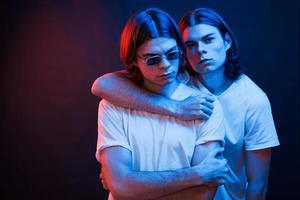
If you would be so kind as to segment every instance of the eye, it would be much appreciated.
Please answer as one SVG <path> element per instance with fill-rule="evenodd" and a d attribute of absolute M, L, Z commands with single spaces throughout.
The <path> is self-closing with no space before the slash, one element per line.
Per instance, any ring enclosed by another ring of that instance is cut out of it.
<path fill-rule="evenodd" d="M 197 46 L 197 43 L 193 42 L 189 42 L 185 44 L 187 48 L 192 48 Z"/>
<path fill-rule="evenodd" d="M 160 63 L 161 61 L 161 57 L 159 56 L 152 56 L 154 57 L 150 57 L 146 59 L 146 64 L 150 66 L 152 65 L 156 65 Z"/>
<path fill-rule="evenodd" d="M 167 56 L 168 60 L 175 60 L 179 58 L 179 53 L 180 55 L 179 51 L 174 51 L 167 54 Z"/>
<path fill-rule="evenodd" d="M 214 39 L 214 37 L 206 37 L 208 38 L 204 38 L 204 42 L 207 43 L 211 43 Z"/>

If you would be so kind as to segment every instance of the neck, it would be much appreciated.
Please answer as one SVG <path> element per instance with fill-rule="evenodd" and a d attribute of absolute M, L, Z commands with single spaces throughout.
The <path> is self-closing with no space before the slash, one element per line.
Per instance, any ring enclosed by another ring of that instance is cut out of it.
<path fill-rule="evenodd" d="M 222 67 L 217 70 L 212 72 L 208 72 L 203 74 L 202 75 L 201 83 L 211 92 L 216 95 L 218 95 L 225 91 L 231 84 L 233 82 L 225 76 L 224 69 L 225 71 L 224 67 Z"/>
<path fill-rule="evenodd" d="M 164 85 L 158 85 L 151 83 L 147 81 L 143 81 L 142 87 L 143 87 L 148 90 L 155 93 L 168 97 L 170 97 L 176 89 L 178 87 L 179 83 L 176 78 L 170 83 L 168 83 Z"/>

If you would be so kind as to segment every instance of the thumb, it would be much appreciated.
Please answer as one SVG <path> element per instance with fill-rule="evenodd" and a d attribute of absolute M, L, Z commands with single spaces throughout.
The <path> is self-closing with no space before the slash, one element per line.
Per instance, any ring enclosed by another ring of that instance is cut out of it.
<path fill-rule="evenodd" d="M 208 155 L 208 157 L 219 157 L 222 152 L 224 152 L 224 147 L 216 147 L 218 148 L 214 148 L 213 151 L 212 149 Z"/>

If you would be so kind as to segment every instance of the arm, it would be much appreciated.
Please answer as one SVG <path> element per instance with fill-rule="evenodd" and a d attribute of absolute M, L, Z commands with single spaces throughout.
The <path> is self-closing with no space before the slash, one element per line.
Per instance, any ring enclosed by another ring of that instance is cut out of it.
<path fill-rule="evenodd" d="M 212 144 L 208 145 L 200 145 L 195 148 L 195 152 L 193 157 L 192 164 L 194 166 L 200 164 L 204 169 L 200 169 L 202 178 L 201 178 L 203 186 L 189 188 L 169 195 L 163 197 L 159 200 L 165 200 L 170 199 L 174 200 L 189 197 L 190 200 L 194 197 L 194 198 L 199 199 L 200 195 L 203 200 L 205 196 L 213 197 L 217 186 L 224 184 L 226 175 L 228 169 L 225 167 L 227 162 L 223 159 L 223 156 L 219 156 L 224 152 L 224 148 L 220 148 L 220 144 Z M 108 190 L 107 182 L 103 174 L 103 170 L 101 170 L 100 178 L 102 185 L 105 190 Z M 203 185 L 206 184 L 206 186 Z"/>
<path fill-rule="evenodd" d="M 140 87 L 130 80 L 126 71 L 116 71 L 118 72 L 109 73 L 97 78 L 92 87 L 91 91 L 95 96 L 99 96 L 106 99 L 111 102 L 115 104 L 144 111 L 166 115 L 170 115 L 181 118 L 185 120 L 198 119 L 208 119 L 212 112 L 214 99 L 212 95 L 202 93 L 197 96 L 190 97 L 183 101 L 178 101 L 172 100 L 157 94 L 152 93 Z"/>
<path fill-rule="evenodd" d="M 247 200 L 262 200 L 266 198 L 267 189 L 268 181 L 268 177 L 271 159 L 271 150 L 272 149 L 268 148 L 267 149 L 248 151 L 246 153 L 246 162 L 247 160 L 246 166 L 248 183 L 247 194 Z"/>
<path fill-rule="evenodd" d="M 198 169 L 202 182 L 201 186 L 192 187 L 164 197 L 158 200 L 170 200 L 168 199 L 177 200 L 185 199 L 194 200 L 209 200 L 213 199 L 218 185 L 224 184 L 226 175 L 228 171 L 226 167 L 227 161 L 223 157 L 222 153 L 224 149 L 218 142 L 210 142 L 200 145 L 198 145 L 195 149 L 192 161 L 193 167 L 198 165 Z"/>
<path fill-rule="evenodd" d="M 167 171 L 155 172 L 151 172 L 133 171 L 131 168 L 132 161 L 131 160 L 131 152 L 125 148 L 121 147 L 110 147 L 103 150 L 100 157 L 103 175 L 107 185 L 113 196 L 118 199 L 143 199 L 141 198 L 150 199 L 157 198 L 172 193 L 194 186 L 201 185 L 202 181 L 199 177 L 199 170 L 197 166 L 193 167 Z"/>
<path fill-rule="evenodd" d="M 268 181 L 268 177 L 271 160 L 271 147 L 279 145 L 279 142 L 276 131 L 272 115 L 270 102 L 265 94 L 261 94 L 257 93 L 256 98 L 248 102 L 248 106 L 249 105 L 246 117 L 246 131 L 244 141 L 246 152 L 246 165 L 248 186 L 247 191 L 247 200 L 251 200 L 255 199 L 258 200 L 265 199 L 266 197 Z"/>

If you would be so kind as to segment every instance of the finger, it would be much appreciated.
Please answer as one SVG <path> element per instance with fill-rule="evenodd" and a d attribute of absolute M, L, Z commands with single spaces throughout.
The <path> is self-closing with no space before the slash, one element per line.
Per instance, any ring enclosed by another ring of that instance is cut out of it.
<path fill-rule="evenodd" d="M 199 100 L 197 101 L 201 101 L 203 100 L 211 102 L 214 102 L 215 100 L 215 96 L 213 94 L 207 93 L 198 93 L 198 94 L 191 96 L 193 97 L 197 97 L 195 98 Z"/>
<path fill-rule="evenodd" d="M 201 110 L 202 111 L 198 111 L 200 112 L 199 115 L 201 119 L 205 120 L 209 119 L 210 116 L 211 115 L 206 113 Z"/>
<path fill-rule="evenodd" d="M 218 176 L 216 179 L 209 183 L 209 185 L 214 186 L 219 186 L 224 184 L 225 183 L 225 179 L 224 176 Z"/>
<path fill-rule="evenodd" d="M 220 178 L 219 183 L 218 181 L 219 185 L 219 186 L 225 184 L 226 180 L 226 178 Z"/>
<path fill-rule="evenodd" d="M 108 188 L 104 180 L 104 177 L 102 171 L 99 176 L 101 181 L 102 187 L 106 190 L 108 190 Z"/>
<path fill-rule="evenodd" d="M 229 172 L 228 165 L 227 164 L 227 160 L 223 158 L 222 159 L 218 159 L 219 162 L 218 167 L 219 165 L 219 170 L 224 174 L 228 174 Z"/>
<path fill-rule="evenodd" d="M 105 181 L 102 179 L 101 178 L 102 187 L 106 190 L 108 190 L 108 188 Z"/>
<path fill-rule="evenodd" d="M 224 173 L 223 179 L 225 183 L 228 177 L 228 173 Z"/>
<path fill-rule="evenodd" d="M 102 187 L 105 189 L 106 189 L 106 187 L 103 180 L 101 180 Z"/>
<path fill-rule="evenodd" d="M 200 106 L 201 111 L 206 114 L 206 115 L 211 116 L 211 115 L 213 112 L 213 110 L 212 109 L 205 106 Z"/>
<path fill-rule="evenodd" d="M 209 94 L 205 96 L 204 99 L 209 102 L 214 102 L 215 100 L 215 96 L 211 94 Z"/>
<path fill-rule="evenodd" d="M 227 164 L 227 159 L 226 162 L 226 169 L 225 170 L 226 176 L 229 175 L 230 169 L 230 168 Z"/>
<path fill-rule="evenodd" d="M 103 189 L 107 190 L 109 189 L 105 186 L 107 185 L 102 184 Z"/>
<path fill-rule="evenodd" d="M 214 106 L 213 102 L 206 101 L 202 101 L 204 102 L 201 102 L 201 105 L 210 109 L 213 110 Z"/>
<path fill-rule="evenodd" d="M 223 181 L 215 181 L 217 182 L 208 183 L 207 186 L 214 187 L 223 185 L 223 183 L 220 183 Z"/>
<path fill-rule="evenodd" d="M 209 156 L 212 157 L 218 157 L 223 151 L 224 153 L 224 147 L 216 147 L 218 148 L 214 148 L 214 149 L 210 151 Z M 227 164 L 227 160 L 226 159 L 223 159 L 219 161 L 224 163 L 225 166 Z"/>

